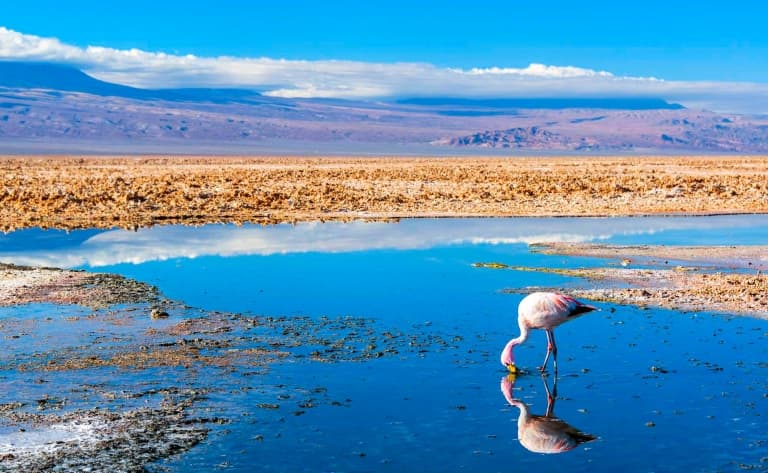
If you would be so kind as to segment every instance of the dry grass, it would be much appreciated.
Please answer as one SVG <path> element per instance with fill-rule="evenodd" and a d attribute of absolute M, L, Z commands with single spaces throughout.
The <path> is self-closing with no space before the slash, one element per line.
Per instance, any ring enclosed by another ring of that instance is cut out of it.
<path fill-rule="evenodd" d="M 412 217 L 688 214 L 749 213 L 768 212 L 768 157 L 568 157 L 546 158 L 331 158 L 282 157 L 270 158 L 222 157 L 0 157 L 0 230 L 38 226 L 63 228 L 118 227 L 132 228 L 168 223 L 197 224 L 220 222 L 272 223 L 317 220 L 381 219 Z"/>

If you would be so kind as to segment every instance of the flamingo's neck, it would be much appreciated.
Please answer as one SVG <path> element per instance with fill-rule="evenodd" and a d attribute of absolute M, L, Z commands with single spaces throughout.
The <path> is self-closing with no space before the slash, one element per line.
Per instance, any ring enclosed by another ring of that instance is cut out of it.
<path fill-rule="evenodd" d="M 520 400 L 514 399 L 510 404 L 519 409 L 518 426 L 519 431 L 518 436 L 521 437 L 521 432 L 524 427 L 530 419 L 530 412 L 528 406 Z"/>
<path fill-rule="evenodd" d="M 510 405 L 519 409 L 518 425 L 519 431 L 518 436 L 521 437 L 522 435 L 522 430 L 528 421 L 530 417 L 530 412 L 528 407 L 525 403 L 518 399 L 512 397 L 511 391 L 508 396 L 505 394 L 506 399 Z"/>
<path fill-rule="evenodd" d="M 514 365 L 514 360 L 513 349 L 514 347 L 523 343 L 527 340 L 529 333 L 528 327 L 522 324 L 520 326 L 521 333 L 518 337 L 510 340 L 506 345 L 501 355 L 501 363 L 505 366 Z"/>
<path fill-rule="evenodd" d="M 513 393 L 514 387 L 515 375 L 511 374 L 501 378 L 501 390 L 505 398 L 510 405 L 519 409 L 520 413 L 518 420 L 518 424 L 519 428 L 522 428 L 528 420 L 529 414 L 528 406 L 520 400 L 515 398 Z"/>

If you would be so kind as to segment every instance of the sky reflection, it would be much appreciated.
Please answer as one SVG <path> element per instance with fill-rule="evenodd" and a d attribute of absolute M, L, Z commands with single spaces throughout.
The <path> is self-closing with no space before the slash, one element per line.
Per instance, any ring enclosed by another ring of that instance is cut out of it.
<path fill-rule="evenodd" d="M 137 264 L 150 261 L 208 256 L 266 255 L 311 252 L 328 253 L 354 252 L 381 249 L 425 249 L 453 245 L 504 244 L 548 242 L 581 242 L 614 240 L 643 234 L 645 242 L 653 243 L 648 235 L 663 235 L 678 231 L 684 232 L 687 238 L 710 229 L 737 228 L 759 228 L 764 236 L 768 222 L 768 215 L 746 216 L 597 218 L 416 219 L 392 223 L 353 222 L 349 223 L 306 223 L 294 225 L 258 226 L 210 225 L 201 227 L 163 226 L 132 231 L 120 230 L 74 232 L 70 234 L 32 229 L 0 236 L 0 262 L 61 267 L 96 267 L 127 263 Z M 737 242 L 725 241 L 720 244 L 733 244 Z"/>

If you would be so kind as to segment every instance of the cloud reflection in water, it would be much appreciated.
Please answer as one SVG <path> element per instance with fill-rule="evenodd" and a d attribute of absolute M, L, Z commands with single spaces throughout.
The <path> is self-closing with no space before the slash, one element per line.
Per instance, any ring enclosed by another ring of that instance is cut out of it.
<path fill-rule="evenodd" d="M 691 230 L 751 225 L 768 223 L 768 219 L 758 216 L 748 220 L 741 216 L 714 217 L 562 218 L 411 219 L 395 223 L 350 222 L 308 223 L 293 225 L 258 226 L 210 225 L 201 227 L 161 226 L 136 231 L 110 230 L 99 233 L 81 242 L 51 249 L 49 235 L 43 240 L 49 248 L 36 248 L 33 241 L 31 249 L 4 251 L 0 247 L 0 262 L 38 266 L 71 267 L 87 266 L 95 267 L 126 263 L 137 264 L 150 261 L 207 256 L 265 255 L 310 252 L 339 253 L 383 249 L 420 249 L 463 244 L 503 244 L 547 242 L 582 242 L 606 240 L 619 235 L 647 235 L 670 230 Z M 5 238 L 14 238 L 12 233 Z"/>

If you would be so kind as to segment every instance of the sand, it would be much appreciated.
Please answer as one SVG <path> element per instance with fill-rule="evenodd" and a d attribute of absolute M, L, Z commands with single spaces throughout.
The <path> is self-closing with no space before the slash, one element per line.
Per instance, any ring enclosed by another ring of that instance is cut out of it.
<path fill-rule="evenodd" d="M 161 224 L 252 223 L 273 223 L 318 220 L 391 219 L 414 217 L 519 216 L 610 216 L 614 215 L 768 213 L 768 157 L 601 157 L 417 158 L 395 157 L 360 158 L 254 157 L 121 157 L 35 156 L 0 158 L 0 231 L 31 227 L 60 228 L 134 228 Z"/>

